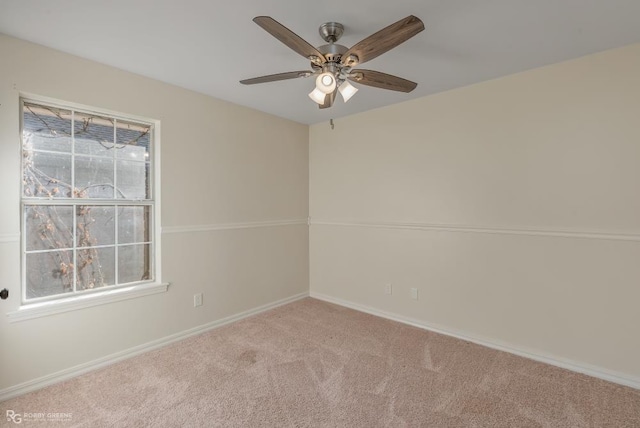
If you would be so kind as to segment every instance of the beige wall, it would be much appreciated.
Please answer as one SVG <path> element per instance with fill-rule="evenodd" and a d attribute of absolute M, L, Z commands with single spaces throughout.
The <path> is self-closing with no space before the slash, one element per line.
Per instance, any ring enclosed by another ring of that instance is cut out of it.
<path fill-rule="evenodd" d="M 222 230 L 180 231 L 182 227 L 253 222 L 306 220 L 308 213 L 308 127 L 15 39 L 0 35 L 0 178 L 3 190 L 0 196 L 0 287 L 10 289 L 11 299 L 0 302 L 0 392 L 4 389 L 272 302 L 308 291 L 308 230 L 306 224 Z M 18 308 L 20 292 L 19 197 L 20 186 L 19 93 L 30 93 L 128 114 L 162 120 L 162 226 L 172 233 L 163 234 L 162 248 L 163 280 L 171 282 L 169 292 L 10 324 L 5 314 Z M 193 293 L 204 292 L 204 306 L 193 309 Z"/>
<path fill-rule="evenodd" d="M 310 229 L 311 292 L 414 319 L 427 324 L 543 356 L 593 367 L 640 380 L 640 309 L 640 45 L 634 45 L 336 120 L 333 132 L 326 123 L 310 127 Z M 419 288 L 419 301 L 409 299 L 411 287 Z M 394 284 L 391 297 L 383 293 L 385 282 Z"/>

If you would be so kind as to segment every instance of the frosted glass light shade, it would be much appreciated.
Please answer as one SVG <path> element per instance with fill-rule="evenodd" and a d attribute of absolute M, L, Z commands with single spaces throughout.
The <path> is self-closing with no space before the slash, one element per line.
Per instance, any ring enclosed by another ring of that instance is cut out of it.
<path fill-rule="evenodd" d="M 336 82 L 335 78 L 332 73 L 328 72 L 324 72 L 317 77 L 316 82 L 316 89 L 321 90 L 324 94 L 328 94 L 334 91 L 336 87 Z"/>
<path fill-rule="evenodd" d="M 323 104 L 326 96 L 326 94 L 317 88 L 313 88 L 315 89 L 310 93 L 309 92 L 309 97 L 315 102 L 318 104 Z"/>
<path fill-rule="evenodd" d="M 358 89 L 345 80 L 339 87 L 338 89 L 343 98 L 344 102 L 346 103 L 358 90 Z"/>

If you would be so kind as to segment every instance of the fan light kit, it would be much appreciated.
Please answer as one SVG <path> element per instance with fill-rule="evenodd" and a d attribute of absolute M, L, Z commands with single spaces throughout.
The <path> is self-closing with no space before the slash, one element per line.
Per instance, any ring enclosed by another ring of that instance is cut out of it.
<path fill-rule="evenodd" d="M 359 90 L 348 81 L 378 88 L 408 93 L 415 89 L 417 83 L 395 76 L 375 71 L 353 68 L 390 50 L 424 30 L 424 23 L 418 18 L 412 15 L 388 26 L 359 42 L 349 49 L 336 43 L 345 31 L 343 25 L 336 22 L 323 23 L 319 29 L 320 35 L 327 44 L 316 48 L 269 16 L 258 16 L 252 20 L 287 46 L 310 61 L 311 71 L 306 70 L 282 73 L 241 80 L 240 83 L 247 85 L 315 76 L 315 87 L 308 96 L 322 108 L 332 107 L 338 91 L 346 103 Z"/>

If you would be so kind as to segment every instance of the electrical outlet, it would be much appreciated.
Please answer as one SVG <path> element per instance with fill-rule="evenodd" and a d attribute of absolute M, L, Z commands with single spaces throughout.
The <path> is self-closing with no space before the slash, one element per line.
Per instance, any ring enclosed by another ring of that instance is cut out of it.
<path fill-rule="evenodd" d="M 391 295 L 392 293 L 392 284 L 388 283 L 389 284 L 385 284 L 384 293 L 387 295 Z"/>
<path fill-rule="evenodd" d="M 202 305 L 203 303 L 203 294 L 201 293 L 199 293 L 194 295 L 194 302 L 193 300 L 194 307 L 197 307 Z"/>
<path fill-rule="evenodd" d="M 416 288 L 411 288 L 411 299 L 416 300 L 418 300 L 418 289 Z"/>

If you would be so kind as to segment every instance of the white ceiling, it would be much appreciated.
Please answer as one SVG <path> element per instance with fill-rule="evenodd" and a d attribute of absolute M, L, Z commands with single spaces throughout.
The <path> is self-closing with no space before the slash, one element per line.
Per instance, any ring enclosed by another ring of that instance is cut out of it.
<path fill-rule="evenodd" d="M 529 69 L 640 41 L 640 0 L 323 0 L 250 0 L 228 1 L 192 0 L 116 0 L 106 1 L 66 0 L 0 0 L 0 32 L 256 109 L 306 124 L 316 123 Z M 417 89 L 408 95 L 359 85 L 360 90 L 346 105 L 339 98 L 331 109 L 321 110 L 306 96 L 314 86 L 312 79 L 300 79 L 247 86 L 237 83 L 242 79 L 281 72 L 308 69 L 308 61 L 289 49 L 252 22 L 253 16 L 268 15 L 280 22 L 315 46 L 324 44 L 317 31 L 319 24 L 335 20 L 345 25 L 345 33 L 339 43 L 348 47 L 384 27 L 412 13 L 424 21 L 426 30 L 393 50 L 367 63 L 362 67 L 397 75 L 419 83 Z"/>

